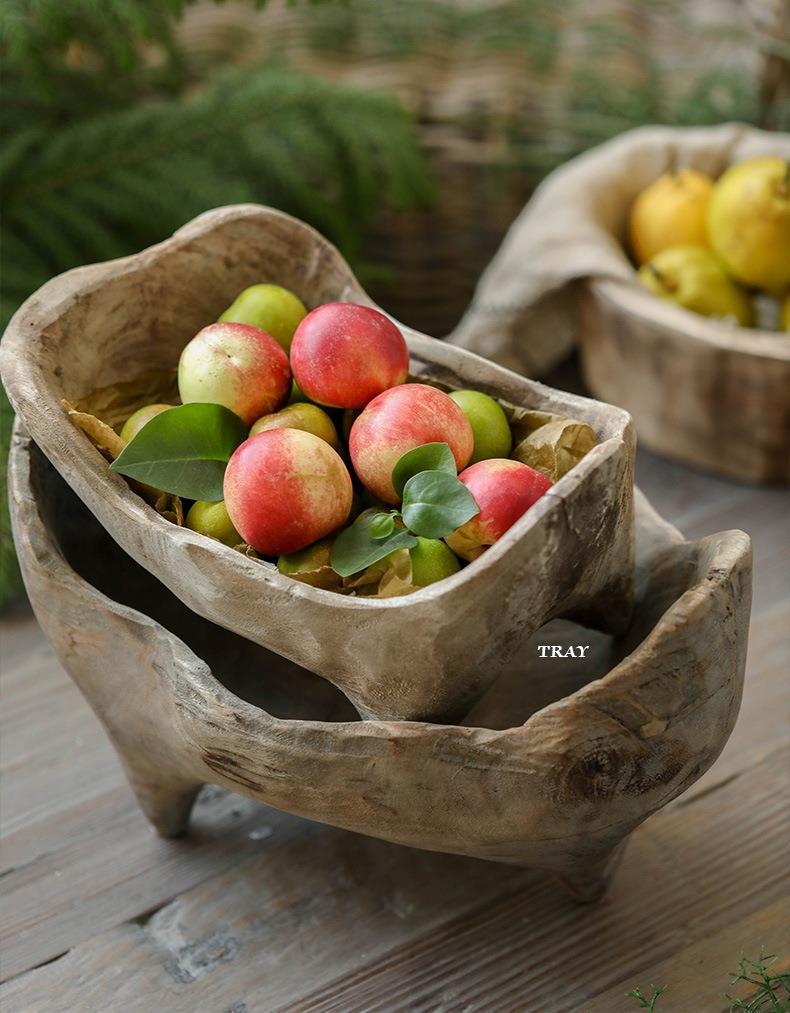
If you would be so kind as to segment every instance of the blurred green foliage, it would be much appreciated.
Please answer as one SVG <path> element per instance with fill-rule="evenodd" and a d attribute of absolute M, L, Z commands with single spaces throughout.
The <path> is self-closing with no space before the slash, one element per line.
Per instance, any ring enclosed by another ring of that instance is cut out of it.
<path fill-rule="evenodd" d="M 0 40 L 7 68 L 0 86 L 0 122 L 6 141 L 0 160 L 1 321 L 3 328 L 18 305 L 49 277 L 80 264 L 121 256 L 162 239 L 205 208 L 242 201 L 258 201 L 276 206 L 311 222 L 338 245 L 353 263 L 366 225 L 383 203 L 401 205 L 428 200 L 432 189 L 412 120 L 392 98 L 328 84 L 273 67 L 221 71 L 196 82 L 173 40 L 173 20 L 183 11 L 185 0 L 5 0 L 0 8 Z M 13 593 L 17 580 L 4 495 L 0 515 L 0 602 Z M 5 475 L 11 413 L 4 395 L 0 407 L 0 467 Z"/>

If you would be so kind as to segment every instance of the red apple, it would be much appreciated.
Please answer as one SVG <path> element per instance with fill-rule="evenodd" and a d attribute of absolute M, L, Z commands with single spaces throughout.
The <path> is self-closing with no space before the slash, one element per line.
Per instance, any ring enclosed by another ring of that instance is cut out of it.
<path fill-rule="evenodd" d="M 240 417 L 249 426 L 263 415 L 274 412 L 285 403 L 291 391 L 291 375 L 286 353 L 273 337 L 259 328 L 241 323 L 224 322 L 212 324 L 202 329 L 183 349 L 179 362 L 178 383 L 182 402 L 206 402 L 224 405 Z"/>
<path fill-rule="evenodd" d="M 352 426 L 349 439 L 349 449 L 354 468 L 362 483 L 377 497 L 387 503 L 397 504 L 401 501 L 392 484 L 392 470 L 401 456 L 408 451 L 427 443 L 444 441 L 449 445 L 459 470 L 465 467 L 473 453 L 474 437 L 470 423 L 461 408 L 447 395 L 438 389 L 424 384 L 410 383 L 389 389 L 371 401 Z"/>
<path fill-rule="evenodd" d="M 468 560 L 475 559 L 490 545 L 497 541 L 552 485 L 551 481 L 540 472 L 522 463 L 507 459 L 486 459 L 470 466 L 459 475 L 459 480 L 467 487 L 480 509 L 479 513 L 446 538 L 446 542 L 455 553 Z"/>
<path fill-rule="evenodd" d="M 253 436 L 240 445 L 230 459 L 224 476 L 224 500 L 230 519 L 245 541 L 263 555 L 277 555 L 295 552 L 336 530 L 347 520 L 352 505 L 352 483 L 347 468 L 338 454 L 323 440 L 311 433 L 290 429 L 271 429 Z"/>
<path fill-rule="evenodd" d="M 322 305 L 308 314 L 297 327 L 290 349 L 292 369 L 298 385 L 308 398 L 323 405 L 341 408 L 362 408 L 378 394 L 405 381 L 408 374 L 409 355 L 406 343 L 399 329 L 382 313 L 369 307 L 348 303 L 335 302 Z"/>

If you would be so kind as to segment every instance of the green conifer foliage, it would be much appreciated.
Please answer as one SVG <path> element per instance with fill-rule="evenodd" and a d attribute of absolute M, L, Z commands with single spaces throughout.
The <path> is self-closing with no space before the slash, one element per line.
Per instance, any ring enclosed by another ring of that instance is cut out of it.
<path fill-rule="evenodd" d="M 279 68 L 221 69 L 207 80 L 191 79 L 173 41 L 173 22 L 186 6 L 183 0 L 4 0 L 0 4 L 0 41 L 6 69 L 0 89 L 0 124 L 5 142 L 0 157 L 0 196 L 3 212 L 0 228 L 0 323 L 3 327 L 19 304 L 49 277 L 75 266 L 121 256 L 162 239 L 198 213 L 215 206 L 244 201 L 265 202 L 308 220 L 337 244 L 353 262 L 366 224 L 383 203 L 402 205 L 428 200 L 432 191 L 413 122 L 392 98 L 320 82 Z M 4 494 L 0 499 L 0 603 L 17 584 Z M 4 475 L 12 415 L 4 394 L 0 400 L 0 466 Z"/>

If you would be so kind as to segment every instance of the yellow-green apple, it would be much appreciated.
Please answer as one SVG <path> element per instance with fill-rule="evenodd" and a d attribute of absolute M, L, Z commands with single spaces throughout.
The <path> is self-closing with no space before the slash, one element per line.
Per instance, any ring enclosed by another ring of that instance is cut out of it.
<path fill-rule="evenodd" d="M 206 501 L 196 501 L 187 513 L 185 524 L 190 529 L 218 540 L 224 544 L 233 547 L 239 545 L 243 540 L 231 522 L 225 503 L 221 500 L 216 502 Z"/>
<path fill-rule="evenodd" d="M 459 475 L 459 480 L 466 486 L 480 509 L 479 513 L 450 535 L 446 536 L 445 541 L 456 554 L 467 560 L 474 560 L 490 545 L 496 542 L 552 485 L 551 481 L 540 472 L 522 463 L 507 459 L 488 459 L 471 465 Z"/>
<path fill-rule="evenodd" d="M 183 403 L 205 402 L 223 405 L 235 413 L 249 426 L 263 415 L 275 411 L 285 403 L 291 391 L 291 376 L 287 355 L 273 337 L 259 328 L 239 323 L 216 323 L 203 328 L 184 348 L 179 361 L 178 376 L 179 392 Z"/>
<path fill-rule="evenodd" d="M 412 572 L 412 583 L 418 587 L 424 587 L 447 577 L 459 571 L 460 567 L 459 561 L 455 555 L 442 540 L 418 536 L 418 544 L 408 550 L 410 555 Z"/>
<path fill-rule="evenodd" d="M 290 428 L 312 433 L 322 439 L 335 449 L 339 449 L 339 441 L 337 431 L 332 421 L 325 411 L 313 404 L 302 402 L 298 402 L 286 406 L 277 412 L 263 416 L 254 423 L 250 430 L 250 437 L 266 430 L 281 428 Z"/>
<path fill-rule="evenodd" d="M 332 533 L 348 519 L 352 503 L 352 483 L 347 469 L 339 455 L 323 440 L 311 433 L 293 429 L 271 429 L 251 437 L 239 446 L 231 457 L 224 476 L 224 498 L 231 521 L 247 543 L 263 555 L 280 555 L 295 552 Z"/>
<path fill-rule="evenodd" d="M 121 430 L 120 435 L 121 439 L 127 443 L 131 441 L 150 420 L 162 412 L 174 406 L 167 404 L 151 404 L 142 407 L 135 411 L 125 422 Z"/>
<path fill-rule="evenodd" d="M 354 468 L 360 480 L 373 494 L 386 503 L 396 504 L 401 501 L 392 484 L 392 471 L 399 458 L 408 451 L 427 443 L 444 442 L 448 444 L 459 470 L 465 467 L 473 453 L 474 437 L 470 423 L 461 408 L 445 393 L 429 385 L 410 383 L 390 388 L 371 401 L 354 422 L 349 437 L 349 451 Z"/>
<path fill-rule="evenodd" d="M 261 283 L 253 285 L 243 290 L 228 308 L 219 318 L 219 322 L 237 322 L 251 325 L 262 329 L 268 333 L 288 352 L 296 328 L 307 313 L 307 309 L 299 298 L 288 290 L 278 285 Z"/>
<path fill-rule="evenodd" d="M 298 326 L 291 345 L 291 366 L 298 385 L 308 398 L 324 405 L 341 408 L 361 408 L 380 393 L 405 381 L 408 374 L 409 355 L 406 343 L 399 329 L 382 313 L 370 307 L 347 303 L 335 302 L 321 305 L 308 314 Z"/>
<path fill-rule="evenodd" d="M 481 460 L 492 458 L 504 458 L 509 455 L 512 447 L 512 436 L 509 424 L 504 411 L 498 402 L 487 394 L 473 390 L 459 390 L 451 392 L 449 396 L 462 410 L 469 420 L 474 436 L 474 450 L 469 463 L 476 463 Z"/>

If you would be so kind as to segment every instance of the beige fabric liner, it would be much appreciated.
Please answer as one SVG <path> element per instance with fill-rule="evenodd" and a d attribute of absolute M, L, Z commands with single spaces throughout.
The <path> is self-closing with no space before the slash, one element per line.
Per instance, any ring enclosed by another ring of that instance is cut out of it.
<path fill-rule="evenodd" d="M 510 228 L 501 247 L 481 278 L 470 306 L 449 340 L 529 376 L 541 375 L 565 358 L 575 343 L 575 300 L 571 282 L 594 276 L 638 281 L 622 244 L 629 207 L 639 191 L 665 171 L 693 167 L 716 177 L 731 163 L 759 155 L 774 154 L 790 159 L 790 134 L 769 134 L 744 124 L 732 123 L 710 128 L 644 127 L 624 134 L 573 159 L 546 178 Z"/>

